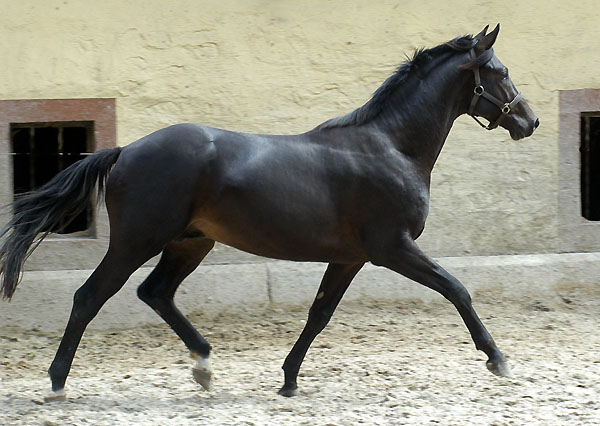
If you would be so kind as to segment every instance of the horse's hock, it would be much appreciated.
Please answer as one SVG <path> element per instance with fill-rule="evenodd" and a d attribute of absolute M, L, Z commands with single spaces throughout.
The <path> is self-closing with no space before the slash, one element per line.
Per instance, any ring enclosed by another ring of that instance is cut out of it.
<path fill-rule="evenodd" d="M 202 265 L 184 281 L 177 293 L 177 304 L 184 313 L 202 312 L 212 316 L 225 311 L 236 312 L 263 308 L 270 305 L 283 306 L 310 306 L 326 265 L 317 263 L 301 263 L 272 261 L 260 263 Z M 600 253 L 578 253 L 574 254 L 544 254 L 509 256 L 446 257 L 437 259 L 439 263 L 461 280 L 470 291 L 476 304 L 479 292 L 494 293 L 510 304 L 511 299 L 525 298 L 550 303 L 560 297 L 561 291 L 574 287 L 597 286 L 600 273 Z M 70 305 L 74 292 L 90 274 L 91 270 L 35 271 L 25 272 L 23 280 L 11 303 L 4 303 L 0 312 L 0 328 L 11 327 L 49 331 L 62 331 L 68 318 L 68 310 L 61 308 Z M 343 300 L 371 299 L 392 300 L 412 299 L 426 302 L 441 298 L 436 293 L 385 269 L 366 264 L 354 280 Z M 163 321 L 135 296 L 136 287 L 153 268 L 145 267 L 136 272 L 122 290 L 106 304 L 89 326 L 94 329 L 128 328 L 146 324 L 159 324 Z"/>

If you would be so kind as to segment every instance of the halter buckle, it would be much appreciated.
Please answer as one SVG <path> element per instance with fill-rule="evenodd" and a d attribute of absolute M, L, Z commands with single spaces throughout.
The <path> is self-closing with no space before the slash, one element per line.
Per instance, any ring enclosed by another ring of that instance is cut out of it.
<path fill-rule="evenodd" d="M 484 87 L 481 85 L 474 87 L 474 94 L 478 96 L 482 96 L 485 91 Z"/>
<path fill-rule="evenodd" d="M 511 107 L 509 103 L 507 103 L 503 105 L 501 109 L 502 114 L 508 115 L 511 111 Z"/>

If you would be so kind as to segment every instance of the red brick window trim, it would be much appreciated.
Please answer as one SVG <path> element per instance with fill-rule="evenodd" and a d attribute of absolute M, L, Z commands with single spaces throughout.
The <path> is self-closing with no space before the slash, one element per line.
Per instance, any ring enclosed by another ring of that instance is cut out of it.
<path fill-rule="evenodd" d="M 600 251 L 600 205 L 597 198 L 600 194 L 599 182 L 600 170 L 600 120 L 600 89 L 580 89 L 576 90 L 560 90 L 559 95 L 559 177 L 558 216 L 560 252 L 585 252 Z"/>
<path fill-rule="evenodd" d="M 0 203 L 5 204 L 11 202 L 15 194 L 33 189 L 48 181 L 51 177 L 74 162 L 99 149 L 111 147 L 116 145 L 115 99 L 94 99 L 0 100 L 0 145 L 1 161 L 5 172 L 0 174 L 3 185 L 0 191 Z M 71 237 L 94 237 L 96 233 L 94 209 L 91 205 L 61 233 Z"/>

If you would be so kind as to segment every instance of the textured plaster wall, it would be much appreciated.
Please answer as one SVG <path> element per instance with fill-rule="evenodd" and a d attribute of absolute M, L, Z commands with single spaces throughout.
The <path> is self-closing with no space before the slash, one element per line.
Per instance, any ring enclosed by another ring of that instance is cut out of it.
<path fill-rule="evenodd" d="M 326 119 L 344 114 L 363 104 L 388 75 L 417 47 L 431 47 L 461 34 L 479 32 L 484 25 L 500 22 L 502 26 L 495 53 L 510 69 L 512 78 L 539 116 L 542 125 L 532 138 L 514 143 L 504 131 L 485 132 L 467 116 L 457 120 L 433 174 L 431 213 L 421 244 L 430 254 L 451 256 L 549 252 L 558 251 L 558 89 L 600 88 L 600 14 L 597 0 L 569 2 L 543 0 L 521 1 L 450 1 L 246 0 L 146 0 L 142 1 L 0 0 L 0 58 L 0 95 L 3 99 L 116 97 L 118 142 L 122 146 L 156 129 L 179 122 L 196 122 L 240 131 L 289 134 L 308 130 Z"/>

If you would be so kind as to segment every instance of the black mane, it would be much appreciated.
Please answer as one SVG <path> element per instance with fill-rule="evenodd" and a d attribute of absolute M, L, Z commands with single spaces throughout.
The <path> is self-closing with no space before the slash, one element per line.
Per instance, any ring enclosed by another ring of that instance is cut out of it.
<path fill-rule="evenodd" d="M 413 56 L 400 65 L 394 74 L 387 78 L 383 84 L 378 88 L 368 102 L 354 111 L 343 116 L 331 119 L 317 126 L 314 130 L 320 130 L 330 128 L 364 124 L 370 121 L 379 115 L 395 90 L 403 84 L 411 74 L 428 64 L 431 60 L 449 51 L 458 51 L 462 52 L 467 51 L 473 47 L 478 41 L 470 35 L 466 35 L 454 39 L 433 48 L 427 49 L 421 48 L 416 50 Z M 467 69 L 473 67 L 471 62 L 462 66 Z"/>

